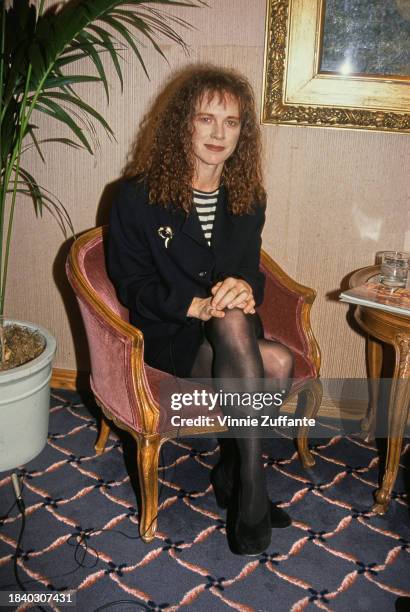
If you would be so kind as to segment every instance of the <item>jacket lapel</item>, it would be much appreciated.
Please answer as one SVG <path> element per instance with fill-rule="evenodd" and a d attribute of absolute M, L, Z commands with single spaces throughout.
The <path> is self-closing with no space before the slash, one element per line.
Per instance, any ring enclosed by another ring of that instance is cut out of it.
<path fill-rule="evenodd" d="M 206 240 L 195 208 L 193 208 L 190 214 L 186 216 L 186 219 L 182 227 L 181 232 L 188 236 L 204 248 L 209 249 L 209 246 Z"/>
<path fill-rule="evenodd" d="M 225 187 L 221 185 L 218 198 L 214 223 L 211 242 L 211 248 L 207 243 L 195 207 L 186 217 L 181 229 L 181 233 L 189 237 L 202 247 L 206 249 L 215 255 L 221 252 L 225 249 L 230 236 L 231 230 L 233 224 L 232 217 L 228 211 L 226 193 Z"/>

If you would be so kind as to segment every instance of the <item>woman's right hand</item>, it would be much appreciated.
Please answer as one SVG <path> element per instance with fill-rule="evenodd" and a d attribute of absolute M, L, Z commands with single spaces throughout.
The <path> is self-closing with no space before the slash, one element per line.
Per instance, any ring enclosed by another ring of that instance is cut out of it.
<path fill-rule="evenodd" d="M 188 317 L 197 318 L 203 321 L 207 321 L 213 317 L 219 318 L 223 318 L 225 314 L 223 310 L 219 310 L 211 306 L 211 302 L 214 296 L 209 297 L 205 298 L 194 297 L 188 310 L 187 315 Z"/>

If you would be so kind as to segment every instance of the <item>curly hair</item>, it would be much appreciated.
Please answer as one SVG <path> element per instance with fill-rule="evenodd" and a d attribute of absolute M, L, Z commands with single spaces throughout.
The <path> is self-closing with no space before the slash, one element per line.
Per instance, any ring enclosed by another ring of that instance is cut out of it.
<path fill-rule="evenodd" d="M 134 145 L 131 155 L 124 172 L 127 177 L 142 175 L 148 183 L 150 202 L 165 206 L 171 203 L 189 213 L 192 208 L 192 184 L 194 176 L 194 157 L 192 149 L 193 120 L 197 106 L 206 94 L 210 100 L 217 94 L 222 100 L 225 95 L 230 95 L 237 99 L 239 107 L 241 127 L 238 143 L 232 155 L 225 161 L 220 182 L 226 187 L 231 214 L 239 215 L 251 212 L 253 205 L 264 203 L 266 196 L 262 183 L 260 130 L 256 115 L 253 91 L 247 79 L 233 70 L 223 69 L 209 65 L 197 65 L 186 71 L 167 88 L 166 93 L 150 114 L 145 120 L 145 139 L 140 137 Z"/>

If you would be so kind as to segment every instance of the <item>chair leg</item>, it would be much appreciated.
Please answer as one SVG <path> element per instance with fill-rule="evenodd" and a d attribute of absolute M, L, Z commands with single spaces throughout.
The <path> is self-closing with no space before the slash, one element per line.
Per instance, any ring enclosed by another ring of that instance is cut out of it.
<path fill-rule="evenodd" d="M 157 528 L 158 500 L 158 471 L 159 453 L 162 441 L 160 436 L 154 434 L 152 435 L 140 435 L 136 436 L 137 444 L 137 459 L 141 496 L 140 526 L 139 527 L 141 539 L 148 543 L 154 539 Z"/>
<path fill-rule="evenodd" d="M 102 414 L 101 421 L 100 432 L 97 440 L 94 447 L 97 455 L 102 454 L 105 449 L 106 444 L 111 430 L 106 418 Z"/>
<path fill-rule="evenodd" d="M 302 413 L 305 418 L 315 418 L 320 407 L 322 399 L 322 384 L 318 378 L 310 383 L 308 387 L 299 393 L 298 401 L 304 404 Z M 297 445 L 299 456 L 303 466 L 307 468 L 313 467 L 315 463 L 315 459 L 309 449 L 308 444 L 308 436 L 309 426 L 301 426 L 298 431 Z"/>

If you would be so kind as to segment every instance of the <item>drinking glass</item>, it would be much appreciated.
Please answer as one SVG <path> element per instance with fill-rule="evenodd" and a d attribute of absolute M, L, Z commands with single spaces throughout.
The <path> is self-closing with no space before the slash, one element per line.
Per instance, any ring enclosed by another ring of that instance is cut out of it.
<path fill-rule="evenodd" d="M 382 259 L 380 273 L 380 282 L 385 285 L 391 287 L 404 287 L 406 286 L 409 267 L 410 253 L 398 251 L 386 251 L 382 253 Z"/>

